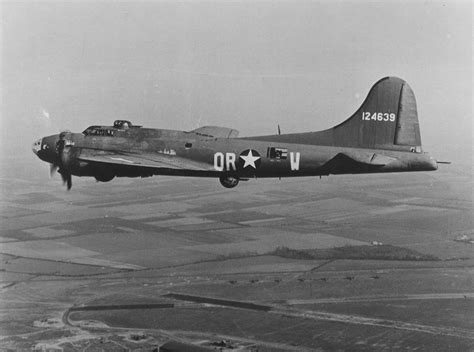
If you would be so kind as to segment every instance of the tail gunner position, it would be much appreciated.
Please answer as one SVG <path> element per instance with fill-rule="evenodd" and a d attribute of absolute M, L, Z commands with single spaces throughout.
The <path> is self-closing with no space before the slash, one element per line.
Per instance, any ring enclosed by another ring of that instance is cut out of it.
<path fill-rule="evenodd" d="M 422 150 L 416 103 L 413 92 L 406 82 L 396 77 L 386 77 L 377 82 L 372 88 L 362 105 L 351 117 L 335 127 L 323 131 L 238 138 L 238 131 L 229 128 L 212 126 L 205 126 L 189 132 L 146 128 L 132 125 L 129 121 L 118 120 L 111 126 L 91 126 L 81 133 L 64 132 L 43 138 L 34 143 L 33 151 L 42 160 L 51 164 L 51 172 L 58 171 L 67 187 L 72 188 L 71 176 L 91 176 L 102 182 L 110 181 L 115 177 L 146 177 L 157 175 L 212 177 L 218 178 L 223 186 L 229 188 L 235 187 L 239 182 L 250 178 L 312 176 L 335 174 L 349 174 L 437 170 L 437 162 Z"/>

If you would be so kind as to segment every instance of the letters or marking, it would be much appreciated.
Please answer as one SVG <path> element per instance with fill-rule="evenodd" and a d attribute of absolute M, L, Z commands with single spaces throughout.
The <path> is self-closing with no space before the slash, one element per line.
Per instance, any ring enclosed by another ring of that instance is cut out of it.
<path fill-rule="evenodd" d="M 216 152 L 214 155 L 214 169 L 217 171 L 235 171 L 236 167 L 235 163 L 236 161 L 236 157 L 235 153 L 225 153 L 225 155 L 221 152 Z"/>
<path fill-rule="evenodd" d="M 278 160 L 282 160 L 287 159 L 288 154 L 288 150 L 286 148 L 274 147 L 268 147 L 267 152 L 267 158 L 269 158 L 273 160 L 271 161 Z"/>
<path fill-rule="evenodd" d="M 291 152 L 290 153 L 290 162 L 291 170 L 293 171 L 297 171 L 299 170 L 300 156 L 300 152 L 295 152 L 297 153 Z"/>
<path fill-rule="evenodd" d="M 362 112 L 362 120 L 367 121 L 372 121 L 385 122 L 389 121 L 390 122 L 394 122 L 396 117 L 397 116 L 393 113 L 389 113 L 373 112 L 375 113 L 367 112 Z"/>
<path fill-rule="evenodd" d="M 226 169 L 227 171 L 236 170 L 235 159 L 236 159 L 236 155 L 233 153 L 226 153 Z"/>
<path fill-rule="evenodd" d="M 256 169 L 259 164 L 260 163 L 255 163 L 261 159 L 261 158 L 258 152 L 252 150 L 252 148 L 241 153 L 240 158 L 244 161 L 244 165 L 241 167 L 244 169 L 249 166 L 250 166 L 255 169 Z"/>
<path fill-rule="evenodd" d="M 170 155 L 174 156 L 175 154 L 176 156 L 176 151 L 173 149 L 169 149 L 165 148 L 164 150 L 158 150 L 157 152 L 161 154 Z"/>
<path fill-rule="evenodd" d="M 214 155 L 214 169 L 217 171 L 237 171 L 237 169 L 244 169 L 250 167 L 256 169 L 260 166 L 261 158 L 257 151 L 248 149 L 240 154 L 239 158 L 237 158 L 235 153 L 229 152 L 224 153 L 222 152 L 216 152 Z"/>
<path fill-rule="evenodd" d="M 224 154 L 220 152 L 216 152 L 214 155 L 214 169 L 217 171 L 223 171 L 224 169 Z"/>

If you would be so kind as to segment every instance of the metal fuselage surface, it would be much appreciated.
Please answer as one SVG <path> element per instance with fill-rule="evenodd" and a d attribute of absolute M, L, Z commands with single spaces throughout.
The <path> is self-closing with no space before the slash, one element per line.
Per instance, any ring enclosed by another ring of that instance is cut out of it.
<path fill-rule="evenodd" d="M 279 142 L 284 136 L 274 135 L 271 141 L 262 141 L 246 138 L 216 138 L 200 136 L 192 132 L 187 132 L 171 130 L 139 128 L 119 132 L 114 136 L 86 136 L 77 133 L 71 134 L 70 141 L 73 146 L 75 157 L 80 157 L 85 150 L 91 150 L 109 152 L 154 155 L 163 155 L 171 158 L 175 156 L 190 160 L 204 163 L 209 165 L 209 170 L 201 170 L 183 169 L 177 170 L 164 168 L 151 173 L 152 174 L 210 177 L 218 177 L 223 174 L 233 175 L 241 178 L 250 177 L 284 177 L 329 175 L 327 174 L 420 171 L 437 170 L 436 162 L 426 153 L 419 153 L 360 148 L 346 148 L 318 145 L 307 145 L 303 144 Z M 329 170 L 323 166 L 340 153 L 345 153 L 356 157 L 361 160 L 370 160 L 374 154 L 395 158 L 392 162 L 380 167 L 374 168 L 361 165 L 349 165 Z M 260 164 L 248 165 L 245 169 L 239 165 L 243 159 L 239 156 L 246 150 L 251 150 L 258 153 Z M 116 176 L 149 176 L 148 172 L 138 172 L 134 174 L 124 166 L 109 166 L 115 168 Z M 93 176 L 93 168 L 89 168 L 83 163 L 72 168 L 72 174 L 78 176 Z M 272 158 L 267 153 L 272 148 L 286 151 L 286 157 Z M 57 134 L 44 139 L 58 140 Z"/>

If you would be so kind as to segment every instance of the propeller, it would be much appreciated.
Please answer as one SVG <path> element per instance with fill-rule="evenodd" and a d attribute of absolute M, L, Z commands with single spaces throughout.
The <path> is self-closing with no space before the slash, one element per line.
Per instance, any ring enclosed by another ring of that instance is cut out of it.
<path fill-rule="evenodd" d="M 59 167 L 58 165 L 50 163 L 50 177 L 52 178 L 53 176 L 57 171 Z"/>
<path fill-rule="evenodd" d="M 60 169 L 59 173 L 61 174 L 63 182 L 63 184 L 66 184 L 68 192 L 71 189 L 72 185 L 72 178 L 71 173 L 60 172 L 62 171 Z"/>
<path fill-rule="evenodd" d="M 72 186 L 71 161 L 71 145 L 67 143 L 70 139 L 71 133 L 70 131 L 62 131 L 59 135 L 59 139 L 56 143 L 56 151 L 57 157 L 54 163 L 51 164 L 50 169 L 50 174 L 51 176 L 57 171 L 61 176 L 63 183 L 67 186 L 67 190 L 70 190 Z"/>

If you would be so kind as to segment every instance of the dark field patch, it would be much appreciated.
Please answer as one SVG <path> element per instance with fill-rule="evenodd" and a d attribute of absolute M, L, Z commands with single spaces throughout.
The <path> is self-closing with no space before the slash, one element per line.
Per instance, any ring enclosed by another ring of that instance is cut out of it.
<path fill-rule="evenodd" d="M 212 222 L 208 223 L 199 224 L 191 225 L 186 225 L 174 226 L 171 228 L 177 231 L 186 231 L 199 232 L 208 231 L 221 230 L 237 228 L 243 227 L 242 225 L 233 223 L 221 222 Z"/>
<path fill-rule="evenodd" d="M 308 260 L 326 260 L 347 259 L 370 260 L 392 260 L 415 261 L 436 261 L 440 258 L 427 254 L 423 254 L 410 249 L 388 245 L 379 245 L 377 246 L 365 245 L 359 246 L 349 246 L 321 249 L 304 249 L 302 250 L 290 249 L 286 247 L 279 247 L 266 255 L 273 255 L 286 258 Z"/>
<path fill-rule="evenodd" d="M 177 300 L 181 300 L 199 303 L 202 303 L 218 305 L 232 307 L 246 309 L 261 311 L 265 311 L 266 312 L 271 310 L 270 306 L 263 305 L 247 302 L 228 300 L 212 298 L 204 297 L 200 296 L 179 294 L 174 293 L 170 293 L 163 296 L 169 298 L 173 298 Z"/>
<path fill-rule="evenodd" d="M 25 241 L 32 240 L 36 239 L 35 236 L 20 229 L 13 229 L 11 230 L 0 230 L 0 237 L 10 238 L 13 239 L 20 241 Z"/>

